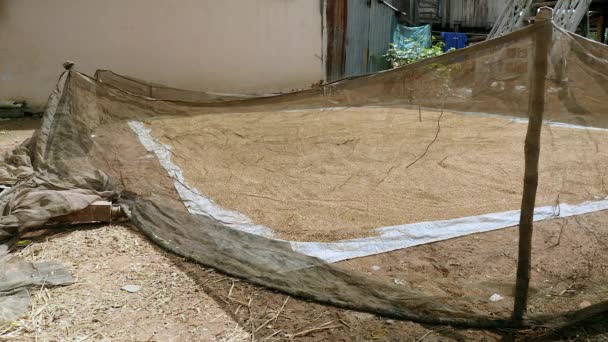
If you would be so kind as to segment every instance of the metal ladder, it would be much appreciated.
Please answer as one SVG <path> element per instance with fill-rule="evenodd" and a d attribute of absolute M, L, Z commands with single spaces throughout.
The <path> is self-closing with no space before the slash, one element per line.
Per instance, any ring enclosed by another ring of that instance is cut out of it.
<path fill-rule="evenodd" d="M 554 9 L 554 15 L 553 20 L 557 26 L 569 31 L 574 32 L 586 14 L 592 1 L 593 0 L 559 0 Z"/>
<path fill-rule="evenodd" d="M 574 32 L 587 12 L 592 0 L 563 0 L 542 2 L 537 0 L 509 0 L 501 14 L 494 25 L 486 40 L 492 39 L 511 32 L 525 25 L 525 20 L 529 17 L 532 6 L 538 7 L 544 5 L 554 5 L 554 13 L 553 20 L 558 27 Z"/>
<path fill-rule="evenodd" d="M 524 20 L 528 15 L 532 4 L 534 0 L 509 0 L 506 4 L 504 9 L 485 40 L 489 40 L 511 32 L 523 26 Z"/>

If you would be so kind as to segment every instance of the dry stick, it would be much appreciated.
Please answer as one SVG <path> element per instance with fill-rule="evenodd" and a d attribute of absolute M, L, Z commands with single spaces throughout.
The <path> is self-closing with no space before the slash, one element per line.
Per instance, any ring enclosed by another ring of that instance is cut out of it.
<path fill-rule="evenodd" d="M 419 342 L 423 340 L 429 335 L 434 332 L 437 332 L 445 329 L 448 327 L 443 327 L 445 328 L 440 328 L 436 330 L 430 330 L 427 332 L 422 336 L 418 339 L 417 338 L 416 342 Z"/>
<path fill-rule="evenodd" d="M 287 297 L 283 304 L 275 315 L 266 321 L 255 330 L 255 332 L 257 332 L 271 322 L 277 319 L 283 310 L 286 304 L 290 297 L 291 296 L 287 296 Z"/>
<path fill-rule="evenodd" d="M 225 298 L 239 305 L 244 306 L 249 308 L 250 307 L 249 304 L 235 298 L 231 297 L 227 297 Z M 221 296 L 218 298 L 222 298 Z M 226 302 L 225 299 L 224 301 Z"/>
<path fill-rule="evenodd" d="M 523 317 L 527 307 L 528 293 L 530 277 L 533 224 L 533 219 L 538 181 L 538 171 L 541 133 L 544 107 L 544 101 L 545 79 L 547 74 L 549 46 L 553 28 L 551 23 L 552 9 L 543 6 L 537 16 L 535 25 L 540 25 L 534 36 L 535 48 L 533 74 L 531 79 L 529 105 L 529 120 L 525 143 L 525 166 L 524 183 L 519 228 L 519 238 L 517 275 L 515 293 L 515 303 L 512 318 L 514 322 L 518 324 L 523 322 Z"/>
<path fill-rule="evenodd" d="M 253 320 L 253 314 L 250 305 L 253 300 L 253 298 L 251 298 L 249 302 L 248 308 L 249 316 L 249 321 L 251 328 L 251 341 L 254 342 L 255 340 L 255 328 Z"/>
<path fill-rule="evenodd" d="M 292 339 L 296 337 L 303 336 L 304 336 L 310 333 L 322 330 L 328 329 L 332 329 L 340 327 L 339 325 L 329 325 L 335 321 L 329 321 L 317 327 L 296 333 L 292 335 L 289 335 L 289 339 Z"/>
<path fill-rule="evenodd" d="M 251 317 L 251 310 L 250 312 L 250 318 L 251 334 L 251 342 L 255 342 L 255 338 L 254 325 L 253 321 Z"/>
<path fill-rule="evenodd" d="M 554 245 L 549 247 L 550 248 L 556 247 L 560 245 L 561 244 L 561 240 L 564 230 L 566 223 L 565 219 L 562 219 L 561 224 L 561 226 L 557 241 Z"/>
<path fill-rule="evenodd" d="M 276 331 L 270 335 L 264 338 L 263 341 L 264 341 L 268 340 L 276 335 L 281 332 L 283 331 L 280 329 Z"/>
<path fill-rule="evenodd" d="M 230 288 L 228 293 L 228 297 L 231 297 L 232 295 L 233 290 L 235 286 L 235 282 L 236 281 L 232 280 L 232 284 Z"/>
<path fill-rule="evenodd" d="M 188 307 L 177 312 L 172 314 L 173 316 L 182 314 L 185 312 L 195 308 L 200 304 L 208 298 L 204 298 L 198 301 L 194 304 Z"/>
<path fill-rule="evenodd" d="M 434 138 L 427 146 L 424 152 L 417 158 L 412 162 L 406 166 L 406 169 L 410 167 L 423 158 L 428 152 L 430 148 L 436 141 L 439 135 L 441 129 L 440 122 L 444 112 L 444 111 L 442 107 L 440 115 L 437 121 L 437 128 L 436 133 Z"/>
<path fill-rule="evenodd" d="M 229 278 L 225 276 L 221 277 L 221 278 L 210 283 L 209 285 L 215 284 L 227 279 Z"/>
<path fill-rule="evenodd" d="M 349 328 L 350 329 L 352 329 L 352 327 L 343 320 L 341 319 L 337 320 L 342 324 Z"/>
<path fill-rule="evenodd" d="M 419 342 L 423 340 L 430 334 L 435 331 L 431 330 L 430 330 L 427 332 L 418 339 L 417 338 L 416 342 Z"/>
<path fill-rule="evenodd" d="M 423 340 L 433 332 L 435 331 L 432 330 L 430 330 L 425 333 L 427 334 L 422 335 L 420 338 L 415 341 L 418 342 L 419 342 Z"/>

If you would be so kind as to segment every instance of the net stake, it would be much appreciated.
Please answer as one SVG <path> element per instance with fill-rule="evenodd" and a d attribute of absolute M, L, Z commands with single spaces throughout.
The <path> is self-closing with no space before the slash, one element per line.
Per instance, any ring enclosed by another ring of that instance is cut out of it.
<path fill-rule="evenodd" d="M 515 295 L 515 301 L 512 319 L 517 323 L 522 323 L 524 315 L 527 309 L 527 305 L 530 276 L 533 227 L 533 219 L 538 181 L 538 172 L 540 145 L 544 106 L 545 81 L 548 67 L 549 47 L 552 37 L 553 26 L 551 22 L 553 11 L 550 7 L 541 7 L 537 13 L 534 25 L 539 26 L 534 35 L 534 51 L 532 73 L 530 78 L 529 111 L 529 120 L 525 142 L 525 167 L 524 182 L 519 227 L 518 262 Z"/>

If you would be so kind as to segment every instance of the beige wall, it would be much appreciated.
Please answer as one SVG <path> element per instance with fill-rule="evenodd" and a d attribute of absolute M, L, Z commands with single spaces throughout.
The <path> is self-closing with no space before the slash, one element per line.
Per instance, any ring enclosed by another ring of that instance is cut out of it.
<path fill-rule="evenodd" d="M 324 78 L 322 38 L 322 18 L 319 0 L 0 0 L 0 99 L 25 99 L 32 104 L 39 105 L 45 102 L 61 71 L 61 63 L 66 60 L 75 60 L 78 70 L 92 75 L 96 69 L 108 69 L 149 81 L 187 89 L 223 92 L 275 92 L 307 87 Z"/>

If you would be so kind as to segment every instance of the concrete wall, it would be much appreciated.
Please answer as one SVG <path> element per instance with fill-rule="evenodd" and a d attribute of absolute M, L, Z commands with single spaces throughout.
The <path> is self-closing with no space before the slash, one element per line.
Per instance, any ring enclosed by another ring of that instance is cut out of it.
<path fill-rule="evenodd" d="M 319 0 L 47 0 L 0 0 L 0 99 L 24 99 L 34 105 L 44 104 L 61 71 L 61 63 L 66 60 L 76 61 L 78 70 L 92 75 L 96 69 L 108 69 L 149 81 L 186 89 L 226 92 L 258 93 L 284 91 L 308 87 L 324 78 L 321 4 Z"/>

